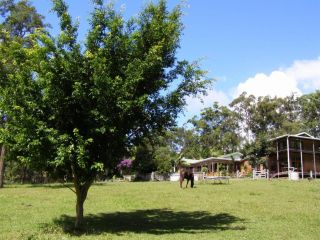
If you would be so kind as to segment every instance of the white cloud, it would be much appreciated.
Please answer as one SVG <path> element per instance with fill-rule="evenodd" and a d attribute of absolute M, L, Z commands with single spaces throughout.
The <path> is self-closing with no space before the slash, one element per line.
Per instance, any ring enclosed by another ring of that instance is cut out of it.
<path fill-rule="evenodd" d="M 284 97 L 292 94 L 293 93 L 300 95 L 307 92 L 311 92 L 320 87 L 320 59 L 315 60 L 305 60 L 295 61 L 292 66 L 284 69 L 280 69 L 272 72 L 268 75 L 263 73 L 259 73 L 243 82 L 238 85 L 235 91 L 234 96 L 235 97 L 239 96 L 242 92 L 246 91 L 249 95 L 250 94 L 257 96 L 264 96 L 268 95 L 273 96 Z"/>
<path fill-rule="evenodd" d="M 254 76 L 249 78 L 243 82 L 239 83 L 233 92 L 225 92 L 218 90 L 209 90 L 207 96 L 201 96 L 201 99 L 189 97 L 186 99 L 187 105 L 184 114 L 179 116 L 178 123 L 180 126 L 195 115 L 199 116 L 202 109 L 212 106 L 213 102 L 217 102 L 221 105 L 228 105 L 232 99 L 237 97 L 244 91 L 257 97 L 270 95 L 271 96 L 283 97 L 291 95 L 293 93 L 300 95 L 304 93 L 312 92 L 316 89 L 320 89 L 320 58 L 315 60 L 302 60 L 296 61 L 289 67 L 276 70 L 268 74 L 262 73 L 258 73 Z"/>
<path fill-rule="evenodd" d="M 303 87 L 302 91 L 313 91 L 316 89 L 320 88 L 320 59 L 316 59 L 318 60 L 308 60 L 298 61 L 294 62 L 293 66 L 288 69 L 287 71 L 288 75 L 294 77 L 298 82 L 299 86 Z"/>
<path fill-rule="evenodd" d="M 202 109 L 212 106 L 214 102 L 218 102 L 221 105 L 225 105 L 229 104 L 230 100 L 229 98 L 224 92 L 215 90 L 211 90 L 207 90 L 207 95 L 197 97 L 199 98 L 191 97 L 187 97 L 186 102 L 186 108 L 183 115 L 180 116 L 178 120 L 178 125 L 182 125 L 194 116 L 197 115 L 199 116 Z"/>

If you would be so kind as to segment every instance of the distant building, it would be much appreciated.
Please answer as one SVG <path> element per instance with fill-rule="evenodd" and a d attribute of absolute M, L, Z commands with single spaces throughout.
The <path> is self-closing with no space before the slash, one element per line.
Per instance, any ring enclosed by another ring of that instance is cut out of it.
<path fill-rule="evenodd" d="M 302 178 L 309 177 L 320 177 L 320 139 L 314 137 L 307 133 L 304 132 L 292 135 L 290 134 L 280 136 L 270 140 L 274 150 L 267 158 L 267 166 L 270 178 L 279 177 L 287 177 L 293 179 L 292 176 L 297 176 Z M 206 170 L 206 174 L 215 176 L 221 174 L 222 172 L 227 173 L 238 173 L 241 175 L 245 175 L 250 172 L 252 172 L 252 167 L 247 159 L 243 158 L 242 154 L 238 152 L 237 152 L 217 157 L 211 157 L 199 160 L 183 158 L 181 161 L 185 166 L 192 167 L 195 173 L 200 173 Z"/>
<path fill-rule="evenodd" d="M 183 158 L 182 161 L 184 164 L 194 169 L 194 172 L 202 172 L 205 167 L 207 170 L 207 175 L 216 175 L 220 174 L 221 171 L 231 172 L 236 173 L 237 171 L 244 174 L 248 172 L 251 172 L 252 170 L 251 166 L 246 159 L 242 159 L 242 154 L 238 152 L 237 152 L 217 157 L 211 157 L 204 159 L 197 160 L 195 159 L 189 159 Z"/>
<path fill-rule="evenodd" d="M 304 132 L 294 135 L 289 135 L 289 134 L 277 137 L 271 140 L 274 148 L 274 152 L 269 155 L 267 164 L 270 172 L 270 177 L 278 177 L 287 176 L 289 177 L 291 172 L 296 172 L 303 178 L 307 176 L 318 177 L 320 173 L 320 140 Z"/>

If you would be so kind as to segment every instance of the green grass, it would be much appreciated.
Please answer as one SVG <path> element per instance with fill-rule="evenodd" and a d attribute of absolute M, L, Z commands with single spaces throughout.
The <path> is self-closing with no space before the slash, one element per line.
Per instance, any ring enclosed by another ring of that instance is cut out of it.
<path fill-rule="evenodd" d="M 265 181 L 239 180 L 231 180 L 229 184 L 212 184 L 196 183 L 196 189 L 180 189 L 177 182 L 153 182 L 131 183 L 126 182 L 97 184 L 90 188 L 85 207 L 86 231 L 77 233 L 73 229 L 75 209 L 75 196 L 70 190 L 59 185 L 30 186 L 32 185 L 16 186 L 12 185 L 0 190 L 0 239 L 181 239 L 185 240 L 190 239 L 289 239 L 320 239 L 320 181 L 300 181 L 296 182 L 284 180 Z"/>

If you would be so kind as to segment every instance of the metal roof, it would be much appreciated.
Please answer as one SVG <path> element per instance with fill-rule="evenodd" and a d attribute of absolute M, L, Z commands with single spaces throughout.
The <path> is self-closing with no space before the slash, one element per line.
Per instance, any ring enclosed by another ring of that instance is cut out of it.
<path fill-rule="evenodd" d="M 287 134 L 274 138 L 270 139 L 270 141 L 276 140 L 282 138 L 290 137 L 294 137 L 304 139 L 315 140 L 319 140 L 320 142 L 320 139 L 318 138 L 316 138 L 309 134 L 305 132 L 300 132 L 302 133 L 294 134 Z"/>
<path fill-rule="evenodd" d="M 203 159 L 198 160 L 194 159 L 190 159 L 182 158 L 182 161 L 187 164 L 190 165 L 203 163 L 208 162 L 226 163 L 231 163 L 232 161 L 239 162 L 243 160 L 241 157 L 242 157 L 242 154 L 238 152 L 234 152 L 236 153 L 233 153 L 217 157 L 211 157 Z M 233 160 L 232 158 L 233 156 Z"/>

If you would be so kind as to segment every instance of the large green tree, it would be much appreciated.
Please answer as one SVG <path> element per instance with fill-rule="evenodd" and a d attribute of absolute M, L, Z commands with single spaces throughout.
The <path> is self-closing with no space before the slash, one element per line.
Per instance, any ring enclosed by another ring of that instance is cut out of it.
<path fill-rule="evenodd" d="M 303 130 L 308 132 L 314 136 L 319 138 L 320 136 L 320 90 L 318 90 L 313 93 L 307 94 L 300 97 L 298 101 L 299 101 L 301 117 L 303 124 Z"/>
<path fill-rule="evenodd" d="M 0 3 L 0 14 L 3 18 L 3 22 L 1 24 L 3 28 L 9 32 L 11 37 L 18 37 L 22 39 L 28 34 L 33 33 L 35 29 L 47 26 L 44 22 L 44 17 L 38 13 L 28 0 L 23 0 L 16 2 L 13 0 L 2 0 Z"/>
<path fill-rule="evenodd" d="M 44 17 L 38 13 L 34 7 L 26 0 L 15 2 L 12 0 L 4 0 L 0 2 L 0 15 L 2 18 L 0 24 L 0 41 L 3 48 L 6 44 L 11 41 L 15 41 L 19 42 L 24 45 L 24 47 L 30 46 L 30 43 L 27 38 L 25 38 L 26 35 L 34 33 L 37 28 L 42 28 L 46 26 L 43 21 Z M 13 74 L 16 70 L 13 66 L 10 61 L 6 61 L 6 54 L 3 53 L 1 56 L 3 60 L 0 63 L 0 77 L 2 85 L 7 81 L 7 77 L 9 74 Z M 0 187 L 2 187 L 4 182 L 4 172 L 5 166 L 4 162 L 5 158 L 6 146 L 4 139 L 1 135 L 4 131 L 0 131 L 0 144 L 1 148 L 0 159 Z M 0 110 L 0 114 L 2 117 L 0 120 L 1 128 L 5 128 L 5 124 L 3 120 L 5 117 L 4 113 Z"/>
<path fill-rule="evenodd" d="M 60 20 L 61 34 L 55 39 L 42 30 L 28 36 L 28 40 L 32 42 L 31 47 L 26 47 L 16 40 L 0 46 L 0 50 L 6 57 L 1 60 L 3 65 L 10 60 L 15 72 L 6 75 L 7 80 L 1 89 L 0 106 L 8 117 L 6 137 L 12 152 L 17 158 L 42 166 L 62 167 L 69 171 L 73 181 L 76 195 L 76 227 L 82 227 L 84 211 L 83 207 L 89 188 L 93 182 L 97 173 L 105 168 L 113 167 L 127 152 L 133 144 L 137 144 L 142 137 L 153 131 L 161 131 L 175 123 L 175 117 L 182 111 L 186 96 L 204 92 L 208 81 L 204 79 L 204 73 L 195 62 L 190 64 L 186 61 L 177 61 L 176 56 L 182 29 L 180 5 L 169 12 L 165 1 L 160 0 L 157 4 L 149 3 L 137 17 L 126 20 L 110 4 L 106 6 L 102 0 L 95 0 L 90 27 L 84 47 L 77 42 L 77 24 L 73 24 L 66 5 L 63 0 L 54 0 L 54 8 Z"/>
<path fill-rule="evenodd" d="M 186 158 L 197 159 L 201 158 L 202 154 L 200 145 L 200 141 L 199 136 L 193 128 L 181 127 L 180 128 L 176 128 L 172 133 L 173 137 L 173 148 L 175 152 L 179 153 L 180 158 L 184 157 Z"/>
<path fill-rule="evenodd" d="M 235 113 L 238 120 L 240 130 L 240 134 L 243 135 L 245 142 L 252 142 L 253 140 L 253 121 L 252 117 L 254 113 L 255 109 L 254 110 L 255 106 L 256 98 L 252 95 L 248 96 L 246 92 L 243 92 L 242 94 L 232 101 L 229 105 L 234 113 Z"/>
<path fill-rule="evenodd" d="M 269 140 L 273 137 L 283 134 L 293 133 L 301 131 L 301 124 L 299 114 L 299 106 L 297 97 L 293 95 L 284 98 L 280 98 L 267 96 L 257 98 L 253 95 L 247 96 L 247 94 L 243 93 L 230 104 L 238 119 L 240 128 L 239 133 L 246 139 L 242 145 L 242 151 L 245 157 L 248 158 L 252 165 L 256 166 L 260 163 L 264 163 L 267 155 L 272 151 Z"/>
<path fill-rule="evenodd" d="M 262 134 L 269 138 L 281 134 L 296 132 L 301 130 L 301 123 L 299 117 L 300 108 L 298 98 L 294 95 L 289 96 L 284 98 L 280 98 L 267 96 L 257 98 L 252 95 L 247 96 L 247 93 L 242 93 L 238 98 L 234 99 L 230 106 L 238 118 L 241 134 L 247 138 L 246 142 L 252 142 L 261 134 Z"/>
<path fill-rule="evenodd" d="M 205 157 L 216 156 L 233 152 L 238 150 L 240 142 L 239 129 L 239 125 L 238 120 L 235 113 L 225 106 L 220 106 L 216 101 L 212 107 L 207 108 L 202 110 L 200 119 L 194 118 L 191 121 L 197 134 L 199 137 L 199 144 L 198 148 L 201 148 L 201 157 Z"/>

